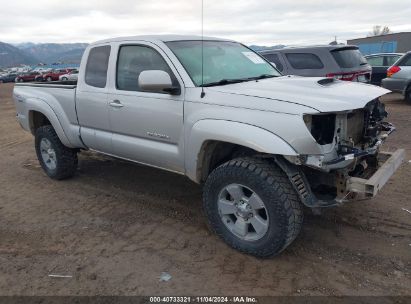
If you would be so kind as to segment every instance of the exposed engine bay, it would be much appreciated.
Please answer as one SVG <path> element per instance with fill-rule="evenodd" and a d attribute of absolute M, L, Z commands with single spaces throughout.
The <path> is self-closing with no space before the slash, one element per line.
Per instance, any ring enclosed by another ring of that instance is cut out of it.
<path fill-rule="evenodd" d="M 297 159 L 285 158 L 299 167 L 302 182 L 306 184 L 303 194 L 307 196 L 307 205 L 313 204 L 326 206 L 341 203 L 352 199 L 357 195 L 348 188 L 349 178 L 370 178 L 378 169 L 381 163 L 387 159 L 387 155 L 380 155 L 379 149 L 384 141 L 395 129 L 393 125 L 383 120 L 387 117 L 384 104 L 377 99 L 370 102 L 363 108 L 350 111 L 309 115 L 304 115 L 304 121 L 309 131 L 320 147 L 322 154 L 301 156 Z"/>
<path fill-rule="evenodd" d="M 306 165 L 326 171 L 348 167 L 357 157 L 373 155 L 377 153 L 380 146 L 390 133 L 396 129 L 393 125 L 383 120 L 388 116 L 385 110 L 385 105 L 377 99 L 367 104 L 364 108 L 341 113 L 310 115 L 304 116 L 304 120 L 312 135 L 321 148 L 323 156 L 308 156 L 305 162 Z"/>

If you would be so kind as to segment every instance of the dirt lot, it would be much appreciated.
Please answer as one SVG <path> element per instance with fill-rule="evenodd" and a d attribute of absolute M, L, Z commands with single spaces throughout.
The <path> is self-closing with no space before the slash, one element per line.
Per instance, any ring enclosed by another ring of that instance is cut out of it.
<path fill-rule="evenodd" d="M 326 210 L 321 216 L 315 216 L 307 209 L 303 230 L 297 240 L 279 257 L 263 260 L 241 254 L 231 249 L 207 230 L 201 208 L 201 189 L 186 178 L 158 170 L 88 153 L 81 153 L 78 174 L 72 179 L 60 182 L 49 180 L 40 168 L 35 155 L 32 136 L 22 130 L 15 120 L 15 111 L 11 98 L 12 84 L 0 84 L 0 295 L 9 295 L 240 295 L 411 295 L 411 214 L 403 209 L 411 210 L 411 143 L 411 107 L 395 96 L 386 97 L 391 120 L 399 129 L 386 143 L 385 151 L 400 147 L 407 148 L 407 160 L 378 197 L 372 200 L 348 204 L 342 207 Z M 167 282 L 158 282 L 161 272 L 168 272 L 173 277 Z M 71 275 L 71 278 L 52 278 L 49 274 Z"/>

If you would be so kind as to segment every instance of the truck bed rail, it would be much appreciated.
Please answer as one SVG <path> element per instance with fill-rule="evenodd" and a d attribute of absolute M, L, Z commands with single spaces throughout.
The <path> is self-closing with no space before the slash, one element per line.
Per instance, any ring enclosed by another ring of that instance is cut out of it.
<path fill-rule="evenodd" d="M 57 81 L 53 82 L 36 82 L 20 83 L 16 83 L 15 86 L 22 86 L 37 87 L 58 88 L 69 89 L 73 89 L 77 87 L 77 81 Z"/>

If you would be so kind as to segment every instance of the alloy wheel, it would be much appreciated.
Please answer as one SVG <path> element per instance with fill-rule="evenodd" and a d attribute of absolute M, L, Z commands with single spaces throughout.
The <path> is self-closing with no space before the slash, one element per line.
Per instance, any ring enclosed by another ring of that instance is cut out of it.
<path fill-rule="evenodd" d="M 230 231 L 237 237 L 243 240 L 250 241 L 255 241 L 261 239 L 268 232 L 269 221 L 267 209 L 262 199 L 254 191 L 247 187 L 236 183 L 225 186 L 220 192 L 218 198 L 218 206 L 220 217 L 226 228 Z"/>
<path fill-rule="evenodd" d="M 46 138 L 42 138 L 40 144 L 40 150 L 43 162 L 47 167 L 47 168 L 51 170 L 55 170 L 57 166 L 57 162 L 56 153 L 50 141 Z"/>

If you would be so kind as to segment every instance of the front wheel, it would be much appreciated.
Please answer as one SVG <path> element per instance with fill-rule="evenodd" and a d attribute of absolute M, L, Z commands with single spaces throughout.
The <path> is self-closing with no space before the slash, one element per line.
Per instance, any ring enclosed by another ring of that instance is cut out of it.
<path fill-rule="evenodd" d="M 43 169 L 49 177 L 58 180 L 66 179 L 73 176 L 77 168 L 78 159 L 77 158 L 77 151 L 69 148 L 63 145 L 57 135 L 54 129 L 51 125 L 47 125 L 41 127 L 36 130 L 35 139 L 35 146 L 38 159 Z"/>
<path fill-rule="evenodd" d="M 265 257 L 278 254 L 286 248 L 298 235 L 303 221 L 303 213 L 302 206 L 296 193 L 284 172 L 273 162 L 266 159 L 245 157 L 232 160 L 220 166 L 211 173 L 205 184 L 203 198 L 204 207 L 211 228 L 230 246 L 240 251 L 260 257 Z"/>

